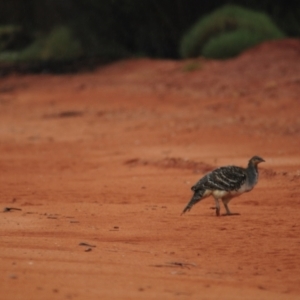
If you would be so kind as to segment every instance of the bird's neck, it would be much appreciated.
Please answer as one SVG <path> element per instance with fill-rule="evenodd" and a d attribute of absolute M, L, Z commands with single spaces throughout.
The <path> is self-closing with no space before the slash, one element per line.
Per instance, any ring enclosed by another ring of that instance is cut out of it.
<path fill-rule="evenodd" d="M 254 164 L 250 161 L 248 165 L 247 172 L 249 180 L 249 182 L 251 185 L 255 185 L 257 181 L 258 177 L 258 171 L 257 164 Z"/>

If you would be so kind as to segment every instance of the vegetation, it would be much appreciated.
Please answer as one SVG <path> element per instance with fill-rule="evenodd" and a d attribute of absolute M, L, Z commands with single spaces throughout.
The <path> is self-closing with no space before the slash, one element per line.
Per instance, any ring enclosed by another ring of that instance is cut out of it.
<path fill-rule="evenodd" d="M 183 58 L 196 57 L 200 55 L 212 58 L 226 58 L 234 56 L 240 53 L 244 50 L 266 40 L 275 39 L 284 37 L 284 33 L 277 28 L 277 27 L 266 14 L 257 12 L 239 7 L 234 5 L 227 5 L 200 19 L 183 38 L 180 47 L 180 53 Z"/>
<path fill-rule="evenodd" d="M 0 61 L 11 62 L 17 62 L 40 61 L 69 61 L 78 58 L 82 53 L 82 48 L 80 43 L 73 35 L 71 31 L 68 27 L 64 26 L 56 27 L 46 36 L 40 37 L 23 49 L 16 51 L 13 50 L 9 51 L 4 51 L 0 53 Z"/>
<path fill-rule="evenodd" d="M 179 50 L 183 36 L 196 21 L 219 8 L 225 1 L 173 0 L 162 0 L 158 1 L 148 0 L 64 0 L 16 0 L 12 1 L 0 1 L 0 61 L 16 62 L 37 61 L 44 63 L 51 60 L 57 61 L 66 60 L 96 61 L 105 62 L 130 56 L 145 56 L 178 59 L 183 51 L 183 47 Z M 225 23 L 226 33 L 221 34 L 222 29 L 213 26 L 206 32 L 207 36 L 202 41 L 197 38 L 198 50 L 195 55 L 199 55 L 199 48 L 206 56 L 225 57 L 240 51 L 230 49 L 229 45 L 242 45 L 246 47 L 264 40 L 258 31 L 252 34 L 253 30 L 242 26 L 229 30 L 231 26 L 238 26 L 229 22 Z M 300 37 L 300 7 L 297 2 L 263 0 L 232 0 L 228 2 L 268 14 L 279 28 L 289 36 Z M 221 46 L 223 51 L 217 53 Z"/>
<path fill-rule="evenodd" d="M 41 45 L 40 59 L 44 60 L 56 60 L 56 61 L 76 59 L 82 55 L 82 47 L 80 41 L 74 37 L 72 31 L 68 27 L 64 26 L 60 26 L 53 29 L 50 33 L 46 38 L 41 40 L 42 41 L 37 40 L 38 45 Z"/>
<path fill-rule="evenodd" d="M 182 70 L 185 72 L 192 72 L 203 68 L 203 62 L 199 60 L 194 60 L 189 62 L 188 62 L 183 66 Z"/>

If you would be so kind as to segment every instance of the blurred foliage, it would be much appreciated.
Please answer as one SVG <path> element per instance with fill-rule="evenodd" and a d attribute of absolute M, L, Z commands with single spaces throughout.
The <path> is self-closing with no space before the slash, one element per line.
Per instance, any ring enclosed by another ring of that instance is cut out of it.
<path fill-rule="evenodd" d="M 17 62 L 40 61 L 68 61 L 79 58 L 82 54 L 82 49 L 80 41 L 75 38 L 74 37 L 71 30 L 65 26 L 60 26 L 54 28 L 48 35 L 37 38 L 25 48 L 21 50 L 17 51 L 2 51 L 0 54 L 0 61 L 11 62 Z"/>
<path fill-rule="evenodd" d="M 191 72 L 202 69 L 203 67 L 203 63 L 204 65 L 203 61 L 202 61 L 198 59 L 199 60 L 195 60 L 187 62 L 182 68 L 182 71 L 187 72 Z"/>
<path fill-rule="evenodd" d="M 15 50 L 20 49 L 25 46 L 32 41 L 31 37 L 26 32 L 25 33 L 21 27 L 22 26 L 14 25 L 4 25 L 0 26 L 0 52 L 2 51 L 11 50 Z"/>
<path fill-rule="evenodd" d="M 274 39 L 274 37 L 267 37 L 257 32 L 252 32 L 248 30 L 244 29 L 236 29 L 238 30 L 226 32 L 220 35 L 211 38 L 203 47 L 201 53 L 206 58 L 224 59 L 236 56 L 245 50 L 254 46 L 262 42 L 267 40 Z"/>
<path fill-rule="evenodd" d="M 286 0 L 279 0 L 275 1 L 267 0 L 232 0 L 234 1 L 229 1 L 230 3 L 253 9 L 259 11 L 267 13 L 270 16 L 277 26 L 289 36 L 292 37 L 300 37 L 300 5 L 298 1 Z"/>
<path fill-rule="evenodd" d="M 80 41 L 74 37 L 72 31 L 68 27 L 64 26 L 55 27 L 45 39 L 41 41 L 42 47 L 41 51 L 40 56 L 42 60 L 57 60 L 55 61 L 64 60 L 70 60 L 78 58 L 82 55 L 82 49 Z"/>
<path fill-rule="evenodd" d="M 131 56 L 142 55 L 156 57 L 178 58 L 178 46 L 182 37 L 193 24 L 201 17 L 213 11 L 225 3 L 232 3 L 241 5 L 245 7 L 268 13 L 278 26 L 290 36 L 300 36 L 300 7 L 297 1 L 245 0 L 233 1 L 197 0 L 75 0 L 2 0 L 0 4 L 0 19 L 2 25 L 10 25 L 20 28 L 18 38 L 12 38 L 9 48 L 5 43 L 5 39 L 1 40 L 0 33 L 0 51 L 5 51 L 6 55 L 14 56 L 16 51 L 38 51 L 39 45 L 44 43 L 39 39 L 48 36 L 56 27 L 65 26 L 72 32 L 72 39 L 78 41 L 70 47 L 76 49 L 77 54 L 79 43 L 81 48 L 81 57 L 90 58 L 101 58 L 108 61 L 115 59 Z M 55 54 L 44 51 L 42 57 L 51 57 Z M 56 48 L 55 53 L 62 55 L 61 49 Z"/>
<path fill-rule="evenodd" d="M 257 12 L 234 5 L 227 5 L 200 19 L 183 38 L 180 47 L 180 53 L 183 58 L 196 57 L 200 55 L 212 58 L 225 58 L 232 57 L 240 53 L 244 50 L 266 40 L 282 38 L 284 35 L 271 20 L 266 14 Z"/>

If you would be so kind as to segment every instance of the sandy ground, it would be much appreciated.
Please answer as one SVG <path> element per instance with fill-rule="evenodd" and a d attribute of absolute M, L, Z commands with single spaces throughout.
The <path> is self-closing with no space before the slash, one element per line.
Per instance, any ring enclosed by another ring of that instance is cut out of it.
<path fill-rule="evenodd" d="M 0 299 L 229 299 L 300 299 L 300 151 L 300 40 L 286 40 L 262 45 L 235 59 L 224 61 L 168 61 L 144 59 L 123 61 L 98 69 L 92 73 L 59 76 L 47 75 L 11 75 L 0 80 L 0 180 L 1 187 L 0 238 Z M 205 173 L 218 166 L 234 164 L 245 166 L 252 155 L 259 155 L 267 161 L 260 165 L 260 180 L 253 191 L 233 200 L 230 204 L 231 211 L 240 212 L 239 216 L 217 217 L 210 207 L 215 204 L 212 198 L 205 199 L 184 216 L 180 214 L 192 195 L 190 188 Z"/>

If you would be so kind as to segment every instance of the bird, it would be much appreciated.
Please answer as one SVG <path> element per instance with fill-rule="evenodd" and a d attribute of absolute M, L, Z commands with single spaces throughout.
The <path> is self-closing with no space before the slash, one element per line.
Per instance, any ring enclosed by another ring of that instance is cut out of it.
<path fill-rule="evenodd" d="M 216 215 L 220 217 L 220 207 L 219 200 L 221 199 L 227 213 L 223 215 L 240 215 L 237 213 L 232 213 L 229 209 L 228 204 L 231 199 L 252 190 L 257 183 L 259 175 L 258 170 L 258 164 L 265 161 L 264 159 L 258 156 L 254 156 L 249 160 L 247 168 L 244 168 L 236 166 L 224 166 L 216 169 L 210 172 L 203 177 L 194 185 L 190 188 L 194 192 L 193 196 L 184 209 L 181 215 L 191 210 L 194 205 L 203 199 L 213 195 L 216 206 L 212 208 L 216 210 Z"/>

